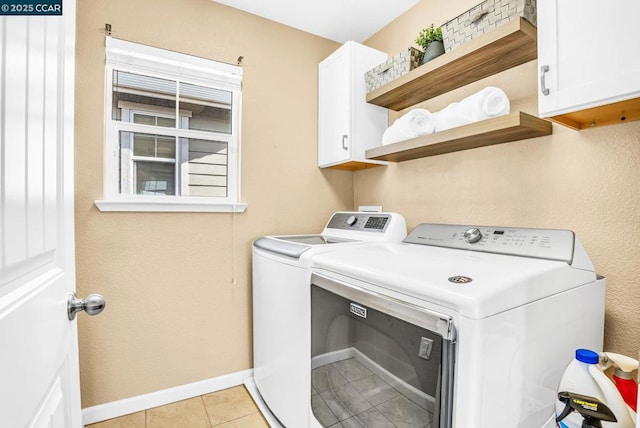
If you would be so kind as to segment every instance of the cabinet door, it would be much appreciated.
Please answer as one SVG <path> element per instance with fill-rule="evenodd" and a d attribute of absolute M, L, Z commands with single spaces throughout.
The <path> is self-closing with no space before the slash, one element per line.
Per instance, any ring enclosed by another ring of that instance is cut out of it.
<path fill-rule="evenodd" d="M 640 58 L 637 45 L 637 21 L 640 14 L 640 0 L 613 0 L 606 2 L 595 0 L 568 1 L 564 0 L 541 0 L 537 2 L 538 12 L 538 63 L 540 71 L 539 115 L 546 117 L 572 112 L 640 96 Z M 543 90 L 548 88 L 548 93 L 544 95 Z"/>
<path fill-rule="evenodd" d="M 319 64 L 319 91 L 318 146 L 318 166 L 326 166 L 350 160 L 351 154 L 351 85 L 350 53 L 348 49 L 340 49 Z"/>

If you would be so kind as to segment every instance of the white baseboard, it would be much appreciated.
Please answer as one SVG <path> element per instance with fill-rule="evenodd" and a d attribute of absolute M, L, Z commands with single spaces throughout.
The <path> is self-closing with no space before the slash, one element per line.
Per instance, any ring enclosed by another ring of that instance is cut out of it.
<path fill-rule="evenodd" d="M 83 424 L 86 425 L 141 411 L 198 396 L 240 385 L 242 385 L 246 378 L 253 378 L 253 369 L 250 369 L 233 373 L 188 384 L 170 388 L 99 405 L 83 409 L 82 414 Z"/>
<path fill-rule="evenodd" d="M 350 347 L 339 350 L 330 352 L 316 356 L 312 357 L 312 369 L 347 359 L 355 357 L 357 351 L 354 347 Z"/>

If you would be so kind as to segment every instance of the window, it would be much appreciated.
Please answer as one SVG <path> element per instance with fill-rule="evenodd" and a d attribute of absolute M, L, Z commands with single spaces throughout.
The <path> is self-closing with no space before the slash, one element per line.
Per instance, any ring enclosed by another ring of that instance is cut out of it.
<path fill-rule="evenodd" d="M 239 203 L 239 119 L 242 70 L 240 67 L 115 39 L 107 37 L 106 92 L 106 138 L 104 199 L 95 203 L 102 211 L 244 211 L 246 204 Z"/>

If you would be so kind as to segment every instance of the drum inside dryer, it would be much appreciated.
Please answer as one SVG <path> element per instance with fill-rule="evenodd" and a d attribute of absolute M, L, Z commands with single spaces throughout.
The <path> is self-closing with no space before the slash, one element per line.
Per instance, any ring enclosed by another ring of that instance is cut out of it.
<path fill-rule="evenodd" d="M 439 330 L 453 331 L 450 318 L 424 309 L 320 276 L 315 274 L 312 280 L 311 303 L 312 382 L 311 399 L 314 416 L 322 426 L 328 427 L 341 422 L 355 426 L 373 427 L 385 426 L 422 427 L 441 427 L 440 421 L 450 416 L 453 379 L 454 336 L 444 337 Z"/>

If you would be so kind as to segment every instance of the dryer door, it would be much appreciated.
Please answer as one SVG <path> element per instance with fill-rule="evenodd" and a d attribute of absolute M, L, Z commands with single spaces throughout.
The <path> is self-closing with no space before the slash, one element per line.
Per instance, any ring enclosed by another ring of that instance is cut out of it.
<path fill-rule="evenodd" d="M 455 332 L 451 318 L 350 284 L 314 274 L 312 278 L 311 305 L 311 331 L 312 379 L 311 398 L 314 417 L 324 428 L 339 423 L 350 426 L 356 422 L 365 427 L 390 426 L 446 428 L 451 427 Z"/>

